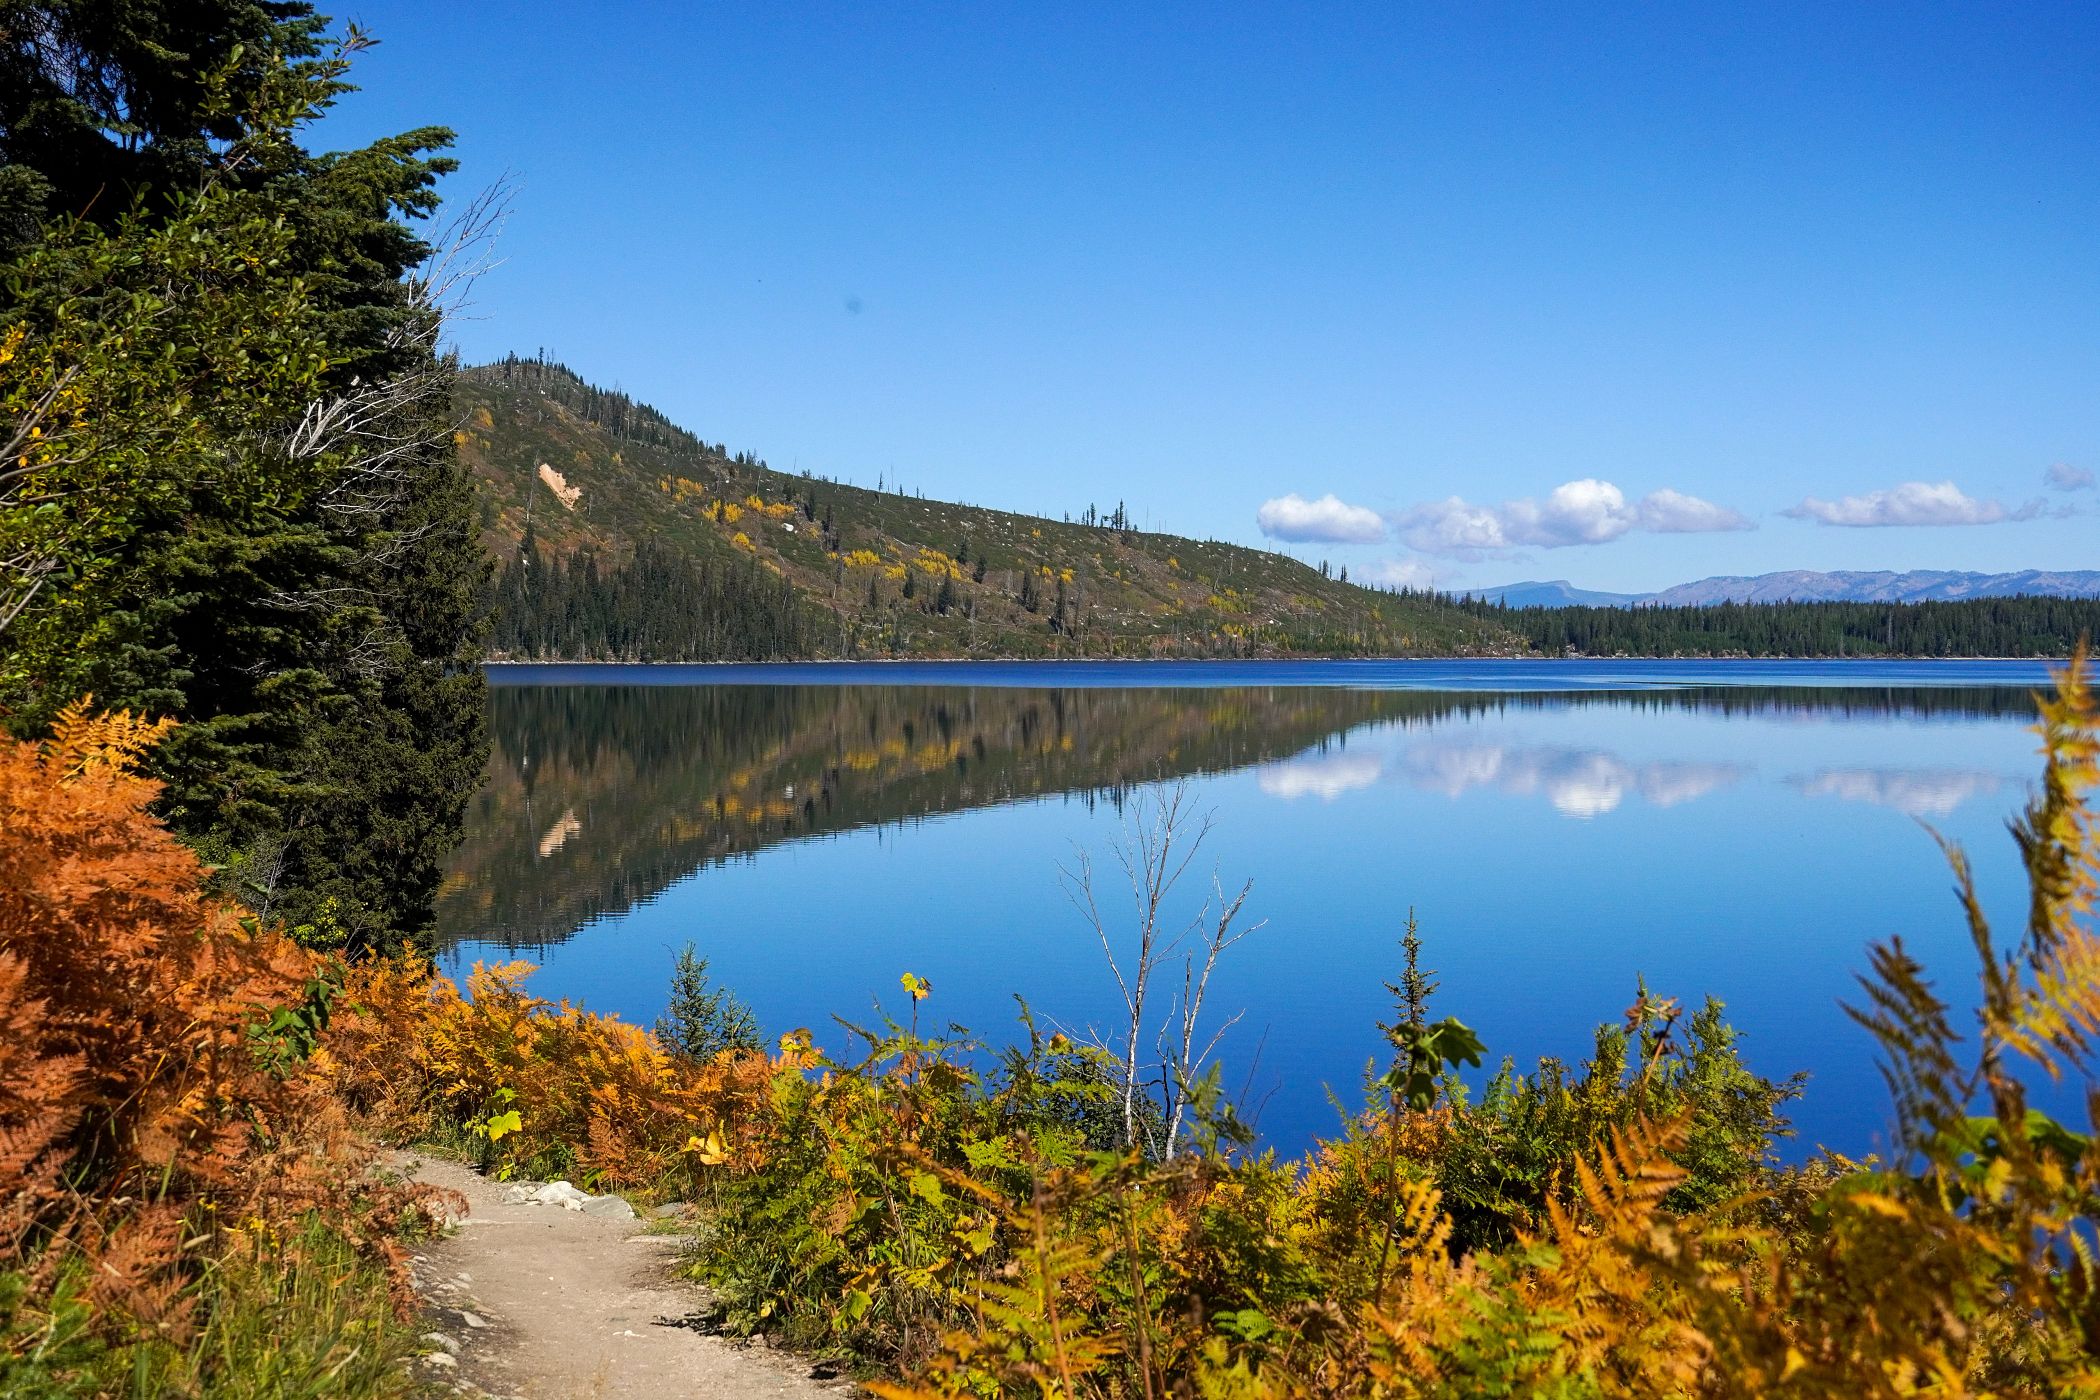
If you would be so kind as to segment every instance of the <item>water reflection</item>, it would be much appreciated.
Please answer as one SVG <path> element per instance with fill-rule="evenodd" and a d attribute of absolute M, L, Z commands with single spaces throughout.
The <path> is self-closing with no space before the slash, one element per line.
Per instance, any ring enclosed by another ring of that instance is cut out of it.
<path fill-rule="evenodd" d="M 2009 783 L 2001 774 L 1967 770 L 1935 769 L 1848 768 L 1823 770 L 1788 780 L 1810 797 L 1825 797 L 1889 807 L 1915 817 L 1944 817 L 1969 800 L 1998 795 Z"/>
<path fill-rule="evenodd" d="M 1690 801 L 1741 779 L 1749 769 L 1738 763 L 1665 760 L 1635 762 L 1606 751 L 1547 746 L 1518 747 L 1491 743 L 1426 743 L 1413 745 L 1404 753 L 1404 769 L 1414 785 L 1455 799 L 1473 788 L 1491 788 L 1510 795 L 1543 797 L 1559 812 L 1578 819 L 1591 819 L 1617 810 L 1630 794 L 1653 806 L 1667 807 Z"/>
<path fill-rule="evenodd" d="M 468 833 L 438 900 L 441 931 L 523 947 L 558 941 L 589 920 L 627 910 L 708 863 L 750 856 L 774 844 L 1055 794 L 1115 802 L 1139 782 L 1242 768 L 1302 751 L 1332 735 L 1371 723 L 1488 707 L 1490 699 L 1328 689 L 1049 690 L 778 686 L 657 688 L 623 687 L 499 688 L 491 693 L 491 772 L 468 812 Z"/>
<path fill-rule="evenodd" d="M 1389 781 L 1456 799 L 1474 790 L 1545 799 L 1556 812 L 1585 821 L 1621 810 L 1631 799 L 1659 809 L 1687 803 L 1738 783 L 1751 768 L 1733 759 L 1634 756 L 1600 744 L 1529 744 L 1480 732 L 1512 716 L 1590 711 L 1637 721 L 1645 713 L 1840 721 L 1865 716 L 1953 723 L 2027 715 L 2026 692 L 2010 688 L 1694 686 L 1675 690 L 1536 692 L 1366 690 L 1331 687 L 1090 688 L 1052 689 L 823 685 L 649 686 L 502 686 L 491 692 L 492 765 L 438 903 L 442 934 L 518 948 L 556 944 L 589 922 L 642 905 L 707 864 L 749 858 L 771 846 L 1053 795 L 1117 804 L 1136 783 L 1253 769 L 1257 789 L 1273 799 L 1327 803 Z M 1833 765 L 1792 781 L 1806 795 L 1873 802 L 1932 815 L 1999 786 L 1995 775 Z"/>
<path fill-rule="evenodd" d="M 1313 753 L 1262 767 L 1258 775 L 1258 787 L 1264 793 L 1286 801 L 1310 796 L 1331 802 L 1345 793 L 1373 786 L 1385 775 L 1385 758 L 1376 752 Z"/>

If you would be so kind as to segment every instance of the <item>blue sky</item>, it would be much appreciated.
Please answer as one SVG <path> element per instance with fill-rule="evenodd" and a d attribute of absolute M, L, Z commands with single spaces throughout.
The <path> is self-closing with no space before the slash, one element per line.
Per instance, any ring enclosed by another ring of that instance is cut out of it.
<path fill-rule="evenodd" d="M 382 38 L 322 139 L 337 145 L 428 122 L 460 131 L 458 195 L 509 173 L 518 184 L 501 256 L 456 337 L 470 359 L 540 349 L 774 465 L 1051 515 L 1120 500 L 1151 525 L 1348 562 L 1353 574 L 1466 586 L 1540 576 L 1623 590 L 1774 568 L 2100 568 L 2100 54 L 2100 9 L 2089 5 L 1322 6 L 739 6 L 382 1 L 345 12 Z"/>

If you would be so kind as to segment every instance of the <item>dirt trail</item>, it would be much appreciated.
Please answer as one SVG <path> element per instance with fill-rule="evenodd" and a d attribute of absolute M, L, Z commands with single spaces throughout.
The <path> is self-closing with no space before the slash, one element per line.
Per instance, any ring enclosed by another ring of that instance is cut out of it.
<path fill-rule="evenodd" d="M 540 1400 L 718 1400 L 842 1400 L 858 1391 L 850 1382 L 816 1377 L 808 1361 L 697 1331 L 689 1321 L 704 1309 L 705 1293 L 672 1274 L 676 1238 L 644 1234 L 641 1221 L 607 1218 L 549 1205 L 505 1202 L 504 1187 L 453 1161 L 410 1155 L 397 1164 L 416 1179 L 455 1190 L 468 1200 L 469 1212 L 450 1235 L 416 1251 L 416 1285 L 428 1304 L 433 1352 L 425 1363 L 437 1378 L 456 1380 L 461 1391 Z"/>

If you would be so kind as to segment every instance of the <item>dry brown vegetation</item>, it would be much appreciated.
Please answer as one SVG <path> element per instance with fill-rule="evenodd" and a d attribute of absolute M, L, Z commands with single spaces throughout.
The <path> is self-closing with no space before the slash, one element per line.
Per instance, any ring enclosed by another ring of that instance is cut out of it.
<path fill-rule="evenodd" d="M 430 1200 L 371 1180 L 372 1147 L 306 1060 L 327 1022 L 335 985 L 323 960 L 204 891 L 207 871 L 147 810 L 159 788 L 131 766 L 170 727 L 124 714 L 97 717 L 74 705 L 43 744 L 0 743 L 0 1026 L 0 1264 L 0 1388 L 35 1394 L 202 1386 L 200 1342 L 230 1323 L 226 1283 L 265 1258 L 280 1278 L 309 1269 L 343 1277 L 399 1278 L 396 1235 Z M 381 1329 L 361 1338 L 307 1336 L 317 1371 L 336 1366 L 343 1394 L 385 1372 L 401 1349 Z"/>

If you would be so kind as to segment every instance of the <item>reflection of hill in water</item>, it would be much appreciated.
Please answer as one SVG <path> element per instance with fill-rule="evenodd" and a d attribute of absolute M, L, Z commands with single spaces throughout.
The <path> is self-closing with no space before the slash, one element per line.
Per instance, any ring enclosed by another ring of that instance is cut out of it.
<path fill-rule="evenodd" d="M 492 760 L 488 780 L 468 809 L 467 836 L 438 900 L 441 934 L 528 947 L 562 940 L 586 922 L 642 904 L 706 863 L 755 853 L 780 842 L 1054 794 L 1089 794 L 1118 801 L 1133 784 L 1277 761 L 1365 724 L 1430 724 L 1453 717 L 1596 706 L 1822 716 L 2016 717 L 2032 712 L 2019 690 L 1760 688 L 1724 687 L 1632 692 L 1518 693 L 1280 688 L 1022 690 L 857 686 L 517 686 L 491 691 Z"/>

